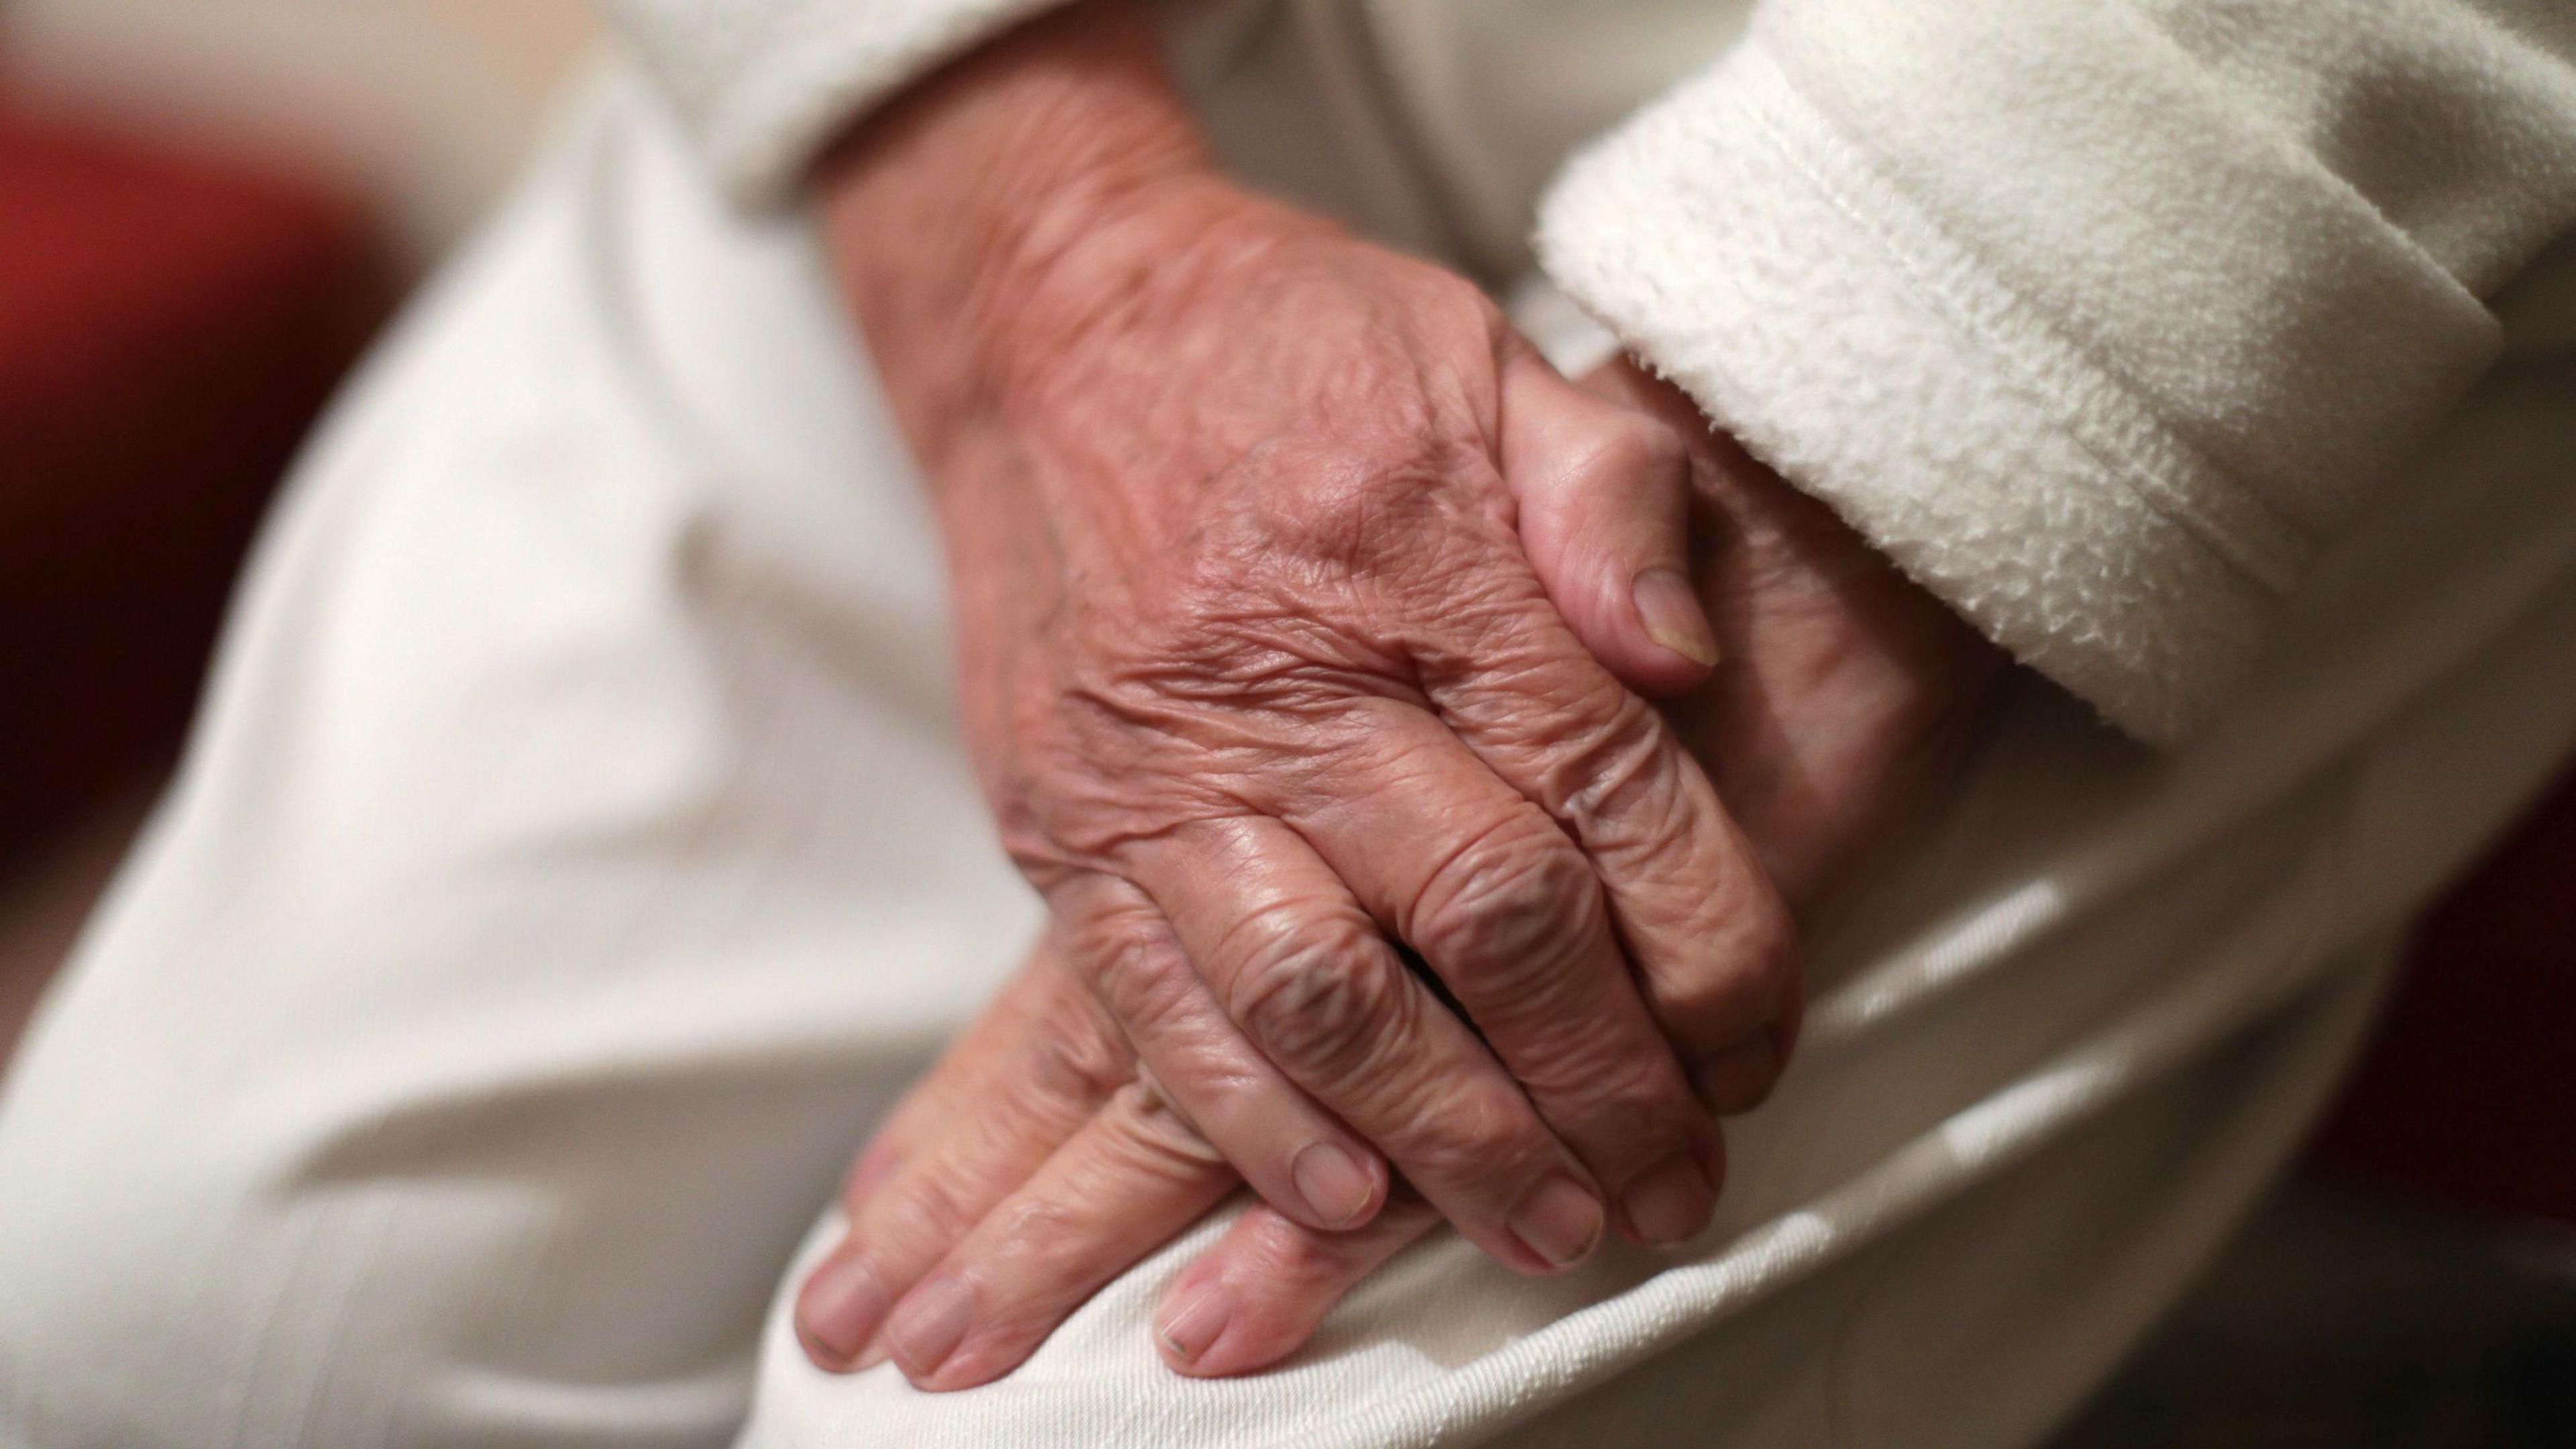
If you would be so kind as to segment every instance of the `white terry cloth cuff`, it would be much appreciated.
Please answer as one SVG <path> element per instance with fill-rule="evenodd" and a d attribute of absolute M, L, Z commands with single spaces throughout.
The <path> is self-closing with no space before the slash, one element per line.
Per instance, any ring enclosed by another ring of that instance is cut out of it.
<path fill-rule="evenodd" d="M 1922 213 L 1884 184 L 1756 43 L 1745 44 L 1710 74 L 1632 120 L 1570 165 L 1542 206 L 1537 247 L 1549 276 L 1765 461 L 1828 503 L 1908 572 L 2014 653 L 2144 740 L 2170 744 L 2196 725 L 2250 665 L 2316 543 L 2244 489 L 2200 487 L 2184 496 L 2151 461 L 2174 446 L 2145 407 L 1983 272 Z"/>
<path fill-rule="evenodd" d="M 1060 0 L 606 0 L 684 116 L 715 173 L 738 201 L 772 205 L 790 198 L 813 158 L 849 123 L 917 77 Z"/>

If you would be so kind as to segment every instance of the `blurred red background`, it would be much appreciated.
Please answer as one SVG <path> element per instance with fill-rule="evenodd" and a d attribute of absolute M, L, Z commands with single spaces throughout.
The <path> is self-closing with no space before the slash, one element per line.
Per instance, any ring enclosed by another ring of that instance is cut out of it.
<path fill-rule="evenodd" d="M 0 108 L 0 367 L 0 739 L 0 869 L 165 754 L 185 726 L 227 589 L 269 493 L 322 404 L 393 295 L 391 270 L 354 202 L 223 157 L 172 155 Z"/>

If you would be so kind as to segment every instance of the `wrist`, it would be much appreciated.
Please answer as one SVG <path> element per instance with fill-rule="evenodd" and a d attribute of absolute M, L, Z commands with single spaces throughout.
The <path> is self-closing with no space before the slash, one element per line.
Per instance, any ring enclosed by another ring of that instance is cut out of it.
<path fill-rule="evenodd" d="M 826 253 L 913 443 L 929 461 L 942 451 L 962 420 L 991 405 L 993 391 L 1082 306 L 1068 293 L 1110 281 L 1066 260 L 1103 254 L 1092 242 L 1167 197 L 1226 191 L 1185 104 L 1163 74 L 1153 36 L 1133 0 L 1085 0 L 1012 33 L 929 78 L 862 124 L 820 163 L 814 180 Z"/>

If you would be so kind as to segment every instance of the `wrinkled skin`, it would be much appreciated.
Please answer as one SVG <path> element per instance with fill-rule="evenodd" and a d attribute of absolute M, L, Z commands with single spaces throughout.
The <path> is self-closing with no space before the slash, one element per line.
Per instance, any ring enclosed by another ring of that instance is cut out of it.
<path fill-rule="evenodd" d="M 1138 240 L 1157 277 L 1076 344 L 1086 365 L 1040 379 L 984 450 L 961 448 L 943 467 L 943 508 L 961 570 L 961 697 L 1005 846 L 1055 907 L 1067 952 L 1182 1104 L 1293 1211 L 1303 1197 L 1288 1166 L 1309 1141 L 1359 1157 L 1373 1142 L 1478 1242 L 1519 1267 L 1565 1267 L 1598 1231 L 1532 1232 L 1518 1206 L 1552 1180 L 1611 1195 L 1675 1156 L 1706 1163 L 1715 1143 L 1683 1071 L 1784 1026 L 1793 1001 L 1782 907 L 1706 781 L 1651 708 L 1590 655 L 1552 605 L 1519 542 L 1504 471 L 1519 394 L 1565 388 L 1465 283 L 1230 194 L 1181 221 L 1157 216 Z M 1386 937 L 1415 948 L 1483 1030 L 1507 1075 L 1401 966 Z M 1305 1199 L 1318 1226 L 1347 1226 L 1370 1210 L 1365 1196 Z M 1285 1120 L 1303 1089 L 1366 1140 L 1348 1142 L 1322 1114 Z M 1286 1076 L 1259 1102 L 1239 1082 L 1274 1065 Z"/>
<path fill-rule="evenodd" d="M 1254 1306 L 1214 1347 L 1180 1356 L 1221 1373 L 1278 1352 L 1338 1283 L 1442 1217 L 1500 1261 L 1542 1273 L 1579 1263 L 1610 1229 L 1647 1244 L 1686 1239 L 1706 1223 L 1724 1169 L 1714 1115 L 1767 1092 L 1787 1057 L 1799 1012 L 1792 919 L 1719 792 L 1648 696 L 1702 686 L 1724 645 L 1692 587 L 1685 524 L 1694 503 L 1688 405 L 1611 378 L 1590 392 L 1555 375 L 1465 280 L 1260 197 L 1209 164 L 1131 0 L 1092 0 L 1013 32 L 879 112 L 825 165 L 817 182 L 828 251 L 937 506 L 956 591 L 959 690 L 968 741 L 1006 845 L 1054 917 L 1049 950 L 888 1132 L 855 1231 L 807 1282 L 797 1322 L 816 1361 L 835 1368 L 897 1355 L 926 1386 L 978 1383 L 1020 1361 L 1065 1309 L 1232 1188 L 1239 1176 L 1266 1204 L 1227 1255 L 1304 1242 L 1340 1265 L 1245 1285 Z M 1746 736 L 1747 794 L 1780 822 L 1774 868 L 1809 864 L 1793 838 L 1811 816 L 1853 826 L 1881 794 L 1861 781 L 1890 728 L 1853 713 L 1812 749 L 1783 693 L 1868 676 L 1868 649 L 1819 626 L 1883 592 L 1858 563 L 1848 575 L 1760 563 L 1817 535 L 1789 494 L 1765 513 L 1713 475 L 1704 503 L 1737 505 L 1732 551 L 1701 579 L 1763 662 L 1728 659 L 1698 725 Z M 1263 1311 L 1257 1295 L 1304 1283 L 1312 1291 Z"/>
<path fill-rule="evenodd" d="M 925 1388 L 960 1388 L 1005 1374 L 1094 1290 L 1186 1227 L 1239 1183 L 1234 1170 L 1127 1049 L 1119 1027 L 1076 978 L 1051 940 L 890 1120 L 853 1174 L 846 1196 L 854 1242 L 884 1262 L 922 1263 L 934 1290 L 907 1300 L 860 1365 L 892 1355 Z M 1941 604 L 1908 581 L 1836 518 L 1702 425 L 1685 397 L 1621 364 L 1589 380 L 1594 389 L 1689 428 L 1695 464 L 1694 563 L 1723 657 L 1712 678 L 1667 709 L 1674 726 L 1741 812 L 1754 844 L 1801 915 L 1821 910 L 1909 806 L 1950 773 L 1999 657 Z M 1157 1320 L 1163 1355 L 1180 1372 L 1217 1376 L 1262 1368 L 1295 1350 L 1348 1288 L 1440 1219 L 1438 1208 L 1399 1183 L 1384 1209 L 1358 1228 L 1329 1232 L 1257 1204 L 1174 1282 Z M 1702 1084 L 1719 1110 L 1745 1110 L 1767 1094 L 1779 1063 L 1755 1062 Z M 1532 500 L 1543 529 L 1545 508 L 1581 505 L 1565 497 Z M 819 1362 L 846 1367 L 848 1360 L 808 1340 Z"/>
<path fill-rule="evenodd" d="M 1681 572 L 1689 467 L 1681 435 L 1642 405 L 1576 389 L 1538 359 L 1472 284 L 1239 188 L 1210 169 L 1124 10 L 1093 8 L 1028 27 L 871 122 L 826 185 L 825 232 L 899 419 L 931 485 L 953 571 L 963 724 L 1005 845 L 1053 910 L 1057 954 L 1181 1120 L 1290 1222 L 1347 1232 L 1383 1211 L 1394 1175 L 1480 1246 L 1523 1272 L 1579 1263 L 1611 1228 L 1641 1242 L 1676 1242 L 1706 1223 L 1723 1168 L 1712 1108 L 1765 1087 L 1787 1054 L 1798 1008 L 1788 912 L 1702 771 L 1639 689 L 1671 689 L 1705 679 L 1713 644 Z M 804 1321 L 818 1359 L 847 1365 L 890 1336 L 924 1382 L 971 1382 L 1036 1342 L 975 1280 L 941 1273 L 927 1247 L 897 1235 L 853 1237 L 808 1295 Z M 1471 1030 L 1398 956 L 1401 940 L 1475 1022 Z M 1555 520 L 1542 550 L 1524 547 L 1524 519 Z"/>

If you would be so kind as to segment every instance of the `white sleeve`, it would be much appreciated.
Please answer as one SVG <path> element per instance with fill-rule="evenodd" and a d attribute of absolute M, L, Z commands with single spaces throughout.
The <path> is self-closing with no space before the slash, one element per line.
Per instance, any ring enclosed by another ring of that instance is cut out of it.
<path fill-rule="evenodd" d="M 740 199 L 754 203 L 778 202 L 792 194 L 806 167 L 841 128 L 918 76 L 1061 0 L 601 0 L 602 8 L 635 45 L 686 118 L 720 180 Z"/>
<path fill-rule="evenodd" d="M 1539 253 L 1552 278 L 1779 470 L 1821 498 L 2004 646 L 2149 741 L 2177 740 L 2220 701 L 2264 645 L 2285 591 L 2495 359 L 2501 329 L 2486 300 L 2576 224 L 2576 4 L 2441 0 L 1769 0 L 1744 42 L 1712 71 L 1642 112 L 1570 164 L 1542 208 Z"/>

